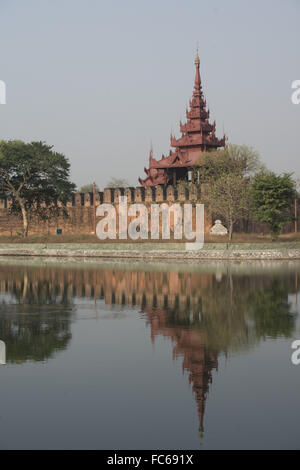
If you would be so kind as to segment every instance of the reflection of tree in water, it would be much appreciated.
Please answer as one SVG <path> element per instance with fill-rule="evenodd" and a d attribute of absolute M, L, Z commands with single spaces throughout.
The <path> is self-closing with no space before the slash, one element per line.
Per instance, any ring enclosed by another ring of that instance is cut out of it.
<path fill-rule="evenodd" d="M 295 321 L 288 303 L 288 294 L 295 292 L 294 274 L 275 275 L 261 271 L 253 274 L 234 272 L 230 264 L 222 274 L 202 271 L 187 272 L 162 269 L 157 270 L 109 268 L 105 266 L 95 268 L 66 266 L 57 267 L 24 268 L 9 266 L 0 271 L 0 292 L 8 293 L 18 300 L 16 305 L 0 304 L 0 338 L 6 342 L 8 361 L 21 362 L 28 359 L 45 360 L 58 350 L 66 348 L 71 337 L 70 318 L 74 308 L 72 298 L 103 299 L 107 305 L 138 305 L 151 328 L 151 338 L 161 335 L 173 340 L 173 356 L 182 358 L 182 368 L 188 372 L 196 400 L 201 434 L 203 430 L 204 407 L 212 377 L 213 370 L 218 368 L 218 357 L 252 347 L 267 337 L 292 336 Z"/>
<path fill-rule="evenodd" d="M 288 287 L 282 280 L 274 278 L 271 282 L 270 286 L 264 289 L 253 293 L 249 300 L 249 313 L 254 322 L 255 334 L 259 338 L 263 338 L 270 337 L 275 338 L 280 336 L 291 337 L 295 326 L 295 315 L 290 312 L 290 305 L 288 302 Z"/>
<path fill-rule="evenodd" d="M 7 313 L 3 314 L 1 305 L 0 316 L 0 325 L 1 339 L 5 342 L 7 350 L 7 363 L 21 363 L 28 360 L 43 361 L 53 356 L 53 353 L 60 350 L 66 349 L 71 338 L 70 323 L 68 316 L 69 312 L 65 310 L 62 316 L 61 310 L 54 312 L 44 312 L 42 308 L 34 314 L 32 311 L 22 309 L 21 313 L 16 309 Z"/>
<path fill-rule="evenodd" d="M 56 351 L 66 349 L 71 338 L 70 318 L 74 308 L 71 301 L 67 296 L 65 289 L 61 292 L 58 286 L 42 279 L 32 282 L 30 269 L 20 273 L 5 291 L 9 294 L 9 300 L 4 298 L 0 306 L 0 329 L 1 339 L 5 342 L 7 350 L 7 363 L 22 363 L 28 360 L 44 361 L 53 356 Z"/>
<path fill-rule="evenodd" d="M 295 316 L 291 313 L 288 301 L 288 294 L 295 291 L 293 276 L 282 277 L 266 276 L 259 275 L 255 276 L 237 275 L 233 276 L 229 270 L 220 283 L 213 277 L 211 286 L 202 293 L 199 308 L 199 315 L 193 315 L 192 322 L 188 311 L 185 315 L 185 321 L 190 327 L 198 329 L 205 333 L 205 343 L 208 347 L 225 353 L 250 347 L 269 336 L 277 337 L 282 336 L 291 337 L 295 324 Z M 172 311 L 170 317 L 171 322 L 178 323 L 178 312 Z M 183 313 L 181 313 L 180 324 L 184 324 L 183 319 Z"/>

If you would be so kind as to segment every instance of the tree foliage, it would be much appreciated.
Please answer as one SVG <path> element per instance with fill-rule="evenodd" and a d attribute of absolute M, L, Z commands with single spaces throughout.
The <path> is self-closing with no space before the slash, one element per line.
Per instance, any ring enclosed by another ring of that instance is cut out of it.
<path fill-rule="evenodd" d="M 202 153 L 198 161 L 198 166 L 193 170 L 199 174 L 198 182 L 201 186 L 202 199 L 205 205 L 215 216 L 220 218 L 228 228 L 229 236 L 231 240 L 235 223 L 240 219 L 249 217 L 249 194 L 250 182 L 256 172 L 264 168 L 260 161 L 259 153 L 252 148 L 244 145 L 241 146 L 230 144 L 226 148 Z"/>
<path fill-rule="evenodd" d="M 107 183 L 106 187 L 109 188 L 110 188 L 129 187 L 129 184 L 127 180 L 123 178 L 116 178 L 114 177 Z"/>
<path fill-rule="evenodd" d="M 224 149 L 207 152 L 203 152 L 199 158 L 197 168 L 200 168 L 201 181 L 205 182 L 212 178 L 216 179 L 225 174 L 234 174 L 250 178 L 257 172 L 264 168 L 260 161 L 259 153 L 252 148 L 245 145 L 240 146 L 238 145 L 230 144 Z"/>
<path fill-rule="evenodd" d="M 293 182 L 291 178 L 291 174 L 285 173 L 281 175 L 277 175 L 273 172 L 262 171 L 255 176 L 252 183 L 250 194 L 250 199 L 253 212 L 256 219 L 260 222 L 268 224 L 270 227 L 273 238 L 276 239 L 284 226 L 291 218 L 291 205 L 294 194 Z"/>
<path fill-rule="evenodd" d="M 10 212 L 22 213 L 23 221 L 23 232 L 24 236 L 28 236 L 28 224 L 30 217 L 36 216 L 44 220 L 63 214 L 66 215 L 66 205 L 69 200 L 71 195 L 75 188 L 75 185 L 69 181 L 69 174 L 70 164 L 64 155 L 53 151 L 52 147 L 43 142 L 35 142 L 27 143 L 16 141 L 0 141 L 0 191 L 3 196 L 11 198 L 11 203 Z"/>
<path fill-rule="evenodd" d="M 80 188 L 79 192 L 82 193 L 92 193 L 93 191 L 93 183 L 88 184 L 84 185 Z M 95 191 L 98 192 L 99 192 L 99 187 L 96 183 L 95 185 Z"/>

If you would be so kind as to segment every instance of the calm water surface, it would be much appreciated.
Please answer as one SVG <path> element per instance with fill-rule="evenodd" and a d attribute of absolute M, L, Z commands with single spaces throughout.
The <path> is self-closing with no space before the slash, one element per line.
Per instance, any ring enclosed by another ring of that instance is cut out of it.
<path fill-rule="evenodd" d="M 6 344 L 0 346 L 0 374 L 0 449 L 76 448 L 87 449 L 195 449 L 253 448 L 300 449 L 300 366 L 293 365 L 291 343 L 300 337 L 298 294 L 298 275 L 300 264 L 296 262 L 272 262 L 177 264 L 155 264 L 1 259 L 0 264 L 0 340 Z"/>

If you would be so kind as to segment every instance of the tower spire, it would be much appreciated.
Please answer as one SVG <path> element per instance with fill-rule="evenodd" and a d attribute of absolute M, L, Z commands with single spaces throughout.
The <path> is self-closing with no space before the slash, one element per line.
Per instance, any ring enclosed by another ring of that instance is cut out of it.
<path fill-rule="evenodd" d="M 197 45 L 195 60 L 195 65 L 199 67 L 200 62 L 198 50 L 198 46 Z"/>
<path fill-rule="evenodd" d="M 200 61 L 197 47 L 196 53 L 194 61 L 195 65 L 195 77 L 193 94 L 192 98 L 189 102 L 190 109 L 186 110 L 187 123 L 180 122 L 180 129 L 182 136 L 177 140 L 173 134 L 173 129 L 171 130 L 170 143 L 175 150 L 170 150 L 168 158 L 163 156 L 160 160 L 152 159 L 146 172 L 147 176 L 144 180 L 140 180 L 141 186 L 156 186 L 159 184 L 174 184 L 173 174 L 181 179 L 187 179 L 188 175 L 188 168 L 197 165 L 199 155 L 203 152 L 216 149 L 225 145 L 225 137 L 218 139 L 215 134 L 215 124 L 210 124 L 209 119 L 209 113 L 203 93 L 200 75 Z M 150 175 L 149 170 L 153 170 Z"/>
<path fill-rule="evenodd" d="M 196 72 L 195 76 L 194 87 L 194 96 L 199 96 L 200 94 L 201 81 L 200 76 L 200 61 L 198 51 L 198 47 L 197 47 L 195 59 Z"/>

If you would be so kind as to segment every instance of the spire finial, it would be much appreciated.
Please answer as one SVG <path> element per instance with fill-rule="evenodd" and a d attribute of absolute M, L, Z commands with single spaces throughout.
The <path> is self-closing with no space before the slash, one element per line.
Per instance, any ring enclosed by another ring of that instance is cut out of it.
<path fill-rule="evenodd" d="M 199 51 L 198 42 L 197 44 L 196 52 L 195 61 L 195 65 L 198 66 L 199 66 L 200 62 L 198 51 Z"/>
<path fill-rule="evenodd" d="M 153 157 L 153 149 L 152 140 L 151 138 L 150 145 L 149 159 Z"/>

